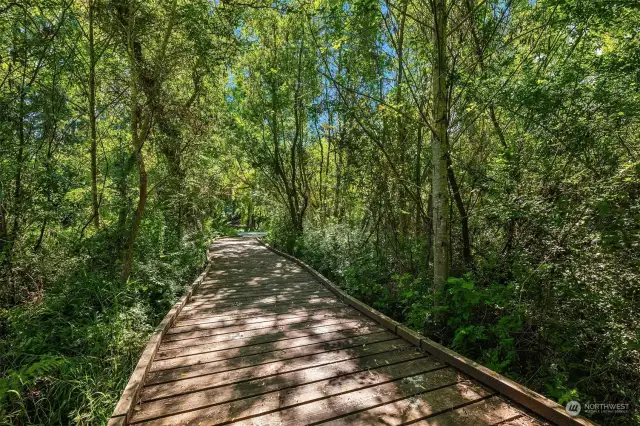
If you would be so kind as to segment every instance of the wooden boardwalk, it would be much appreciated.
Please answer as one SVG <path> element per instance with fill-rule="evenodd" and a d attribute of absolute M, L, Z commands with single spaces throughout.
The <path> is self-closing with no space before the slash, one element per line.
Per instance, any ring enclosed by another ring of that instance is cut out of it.
<path fill-rule="evenodd" d="M 147 373 L 136 407 L 127 423 L 138 425 L 212 425 L 216 424 L 277 425 L 329 424 L 334 425 L 408 424 L 439 425 L 500 425 L 517 426 L 550 424 L 533 418 L 522 408 L 445 363 L 420 351 L 414 346 L 342 302 L 299 265 L 276 254 L 253 239 L 230 238 L 218 240 L 212 247 L 212 266 L 200 286 L 164 335 Z"/>

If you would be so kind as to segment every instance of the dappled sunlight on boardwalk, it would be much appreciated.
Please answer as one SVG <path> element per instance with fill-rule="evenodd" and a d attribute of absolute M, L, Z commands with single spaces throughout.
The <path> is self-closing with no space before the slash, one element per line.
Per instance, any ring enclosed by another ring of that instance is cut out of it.
<path fill-rule="evenodd" d="M 336 425 L 402 424 L 415 421 L 431 425 L 487 425 L 505 422 L 513 426 L 540 424 L 519 408 L 497 396 L 495 392 L 470 379 L 457 370 L 424 353 L 339 300 L 298 265 L 275 254 L 251 239 L 234 238 L 217 241 L 213 247 L 213 263 L 208 275 L 194 296 L 165 335 L 151 366 L 131 423 L 142 425 L 204 425 L 223 424 L 270 425 L 295 425 L 325 423 Z"/>

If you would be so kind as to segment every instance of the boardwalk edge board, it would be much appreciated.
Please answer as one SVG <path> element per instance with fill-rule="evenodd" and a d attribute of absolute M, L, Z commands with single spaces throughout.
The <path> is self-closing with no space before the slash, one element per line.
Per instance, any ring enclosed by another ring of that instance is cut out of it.
<path fill-rule="evenodd" d="M 302 261 L 273 247 L 258 237 L 257 241 L 275 253 L 292 261 L 306 270 L 340 299 L 413 345 L 458 369 L 475 379 L 499 392 L 503 395 L 544 418 L 561 426 L 597 426 L 597 424 L 581 416 L 572 417 L 567 414 L 564 407 L 549 399 L 481 365 L 476 362 L 445 347 L 408 328 L 349 295 L 313 268 Z"/>
<path fill-rule="evenodd" d="M 139 398 L 145 379 L 162 340 L 164 336 L 180 313 L 184 306 L 190 301 L 193 294 L 198 288 L 211 268 L 211 256 L 209 248 L 213 242 L 213 240 L 206 249 L 206 258 L 204 270 L 187 289 L 186 292 L 165 316 L 158 326 L 156 327 L 139 360 L 116 406 L 107 426 L 116 426 L 127 425 L 133 413 Z"/>

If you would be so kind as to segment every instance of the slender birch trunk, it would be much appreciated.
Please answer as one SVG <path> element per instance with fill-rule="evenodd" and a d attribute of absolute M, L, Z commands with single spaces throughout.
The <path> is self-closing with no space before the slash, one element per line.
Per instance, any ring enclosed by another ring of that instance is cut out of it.
<path fill-rule="evenodd" d="M 95 69 L 96 61 L 95 54 L 94 31 L 94 23 L 95 5 L 94 0 L 89 0 L 89 29 L 88 33 L 89 51 L 89 112 L 90 132 L 91 148 L 90 146 L 91 166 L 91 187 L 92 197 L 93 223 L 96 229 L 100 227 L 100 219 L 98 195 L 97 182 L 97 142 L 96 119 L 96 90 Z"/>
<path fill-rule="evenodd" d="M 400 152 L 399 161 L 402 178 L 408 177 L 406 173 L 407 165 L 407 131 L 403 114 L 404 109 L 403 100 L 404 56 L 404 39 L 406 16 L 408 4 L 408 0 L 403 0 L 401 4 L 396 45 L 398 60 L 398 64 L 396 80 L 396 97 L 395 102 L 401 113 L 397 115 L 397 145 Z M 405 186 L 401 183 L 398 188 L 400 217 L 399 224 L 400 237 L 404 239 L 407 234 L 410 219 L 409 214 L 409 199 Z"/>
<path fill-rule="evenodd" d="M 446 37 L 447 15 L 446 0 L 432 0 L 434 20 L 433 38 L 434 44 L 434 55 L 432 67 L 433 93 L 433 123 L 434 131 L 432 137 L 432 183 L 433 205 L 433 239 L 434 261 L 434 276 L 433 287 L 435 291 L 442 286 L 449 276 L 450 258 L 450 224 L 448 212 L 450 203 L 447 184 L 448 124 L 447 41 Z"/>

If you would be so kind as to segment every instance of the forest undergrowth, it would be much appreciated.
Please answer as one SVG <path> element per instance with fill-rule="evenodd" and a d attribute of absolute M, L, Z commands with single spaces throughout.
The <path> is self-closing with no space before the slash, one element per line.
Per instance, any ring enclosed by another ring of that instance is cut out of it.
<path fill-rule="evenodd" d="M 0 404 L 0 425 L 48 425 L 61 424 L 94 425 L 106 423 L 142 351 L 154 329 L 200 271 L 205 261 L 205 249 L 215 236 L 234 231 L 223 227 L 212 229 L 210 224 L 199 231 L 184 236 L 179 246 L 169 252 L 161 232 L 148 232 L 140 240 L 137 268 L 126 286 L 122 285 L 108 242 L 111 236 L 99 233 L 78 243 L 49 247 L 30 260 L 34 264 L 23 266 L 35 283 L 32 290 L 20 305 L 0 311 Z"/>
<path fill-rule="evenodd" d="M 388 241 L 386 245 L 357 227 L 342 223 L 319 227 L 310 223 L 304 234 L 296 240 L 294 254 L 340 285 L 346 292 L 398 321 L 468 357 L 564 405 L 573 399 L 586 403 L 631 403 L 630 408 L 640 405 L 640 371 L 639 367 L 640 332 L 636 328 L 640 310 L 638 295 L 630 291 L 631 282 L 624 279 L 635 276 L 633 264 L 606 265 L 616 271 L 617 277 L 609 276 L 611 269 L 591 263 L 595 254 L 571 250 L 563 257 L 542 265 L 532 265 L 532 253 L 521 253 L 507 272 L 488 260 L 476 264 L 473 270 L 448 279 L 442 289 L 433 294 L 431 273 L 423 256 L 428 251 L 426 241 L 410 240 L 401 248 Z M 606 413 L 586 414 L 602 425 L 638 425 L 640 415 L 631 408 L 627 414 L 612 416 Z M 287 249 L 288 228 L 275 222 L 269 240 L 282 249 Z M 564 268 L 582 272 L 591 282 L 587 285 L 577 276 L 561 272 Z M 602 262 L 615 262 L 614 258 L 603 255 Z"/>

